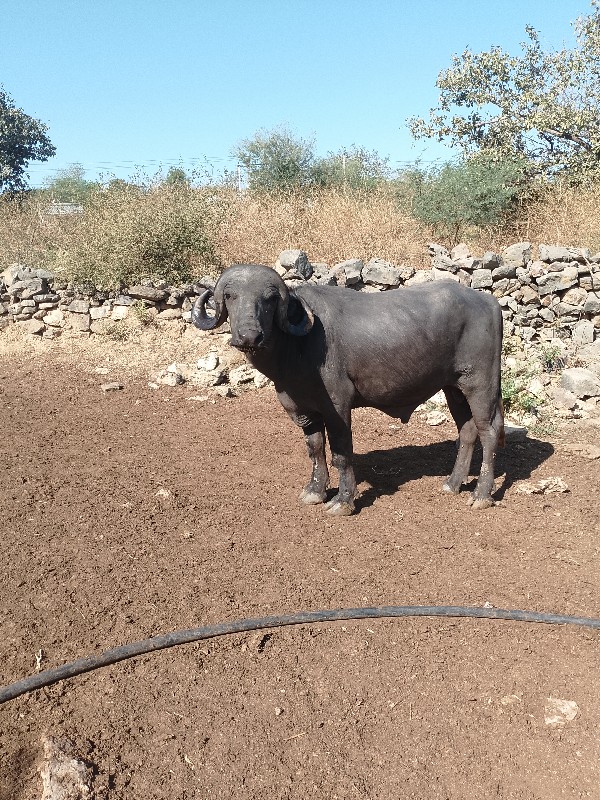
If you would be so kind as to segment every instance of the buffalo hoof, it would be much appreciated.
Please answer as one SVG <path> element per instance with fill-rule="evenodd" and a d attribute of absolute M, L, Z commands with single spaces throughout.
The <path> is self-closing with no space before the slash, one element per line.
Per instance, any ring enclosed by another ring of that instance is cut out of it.
<path fill-rule="evenodd" d="M 468 499 L 468 503 L 473 509 L 478 510 L 489 508 L 495 506 L 495 501 L 490 497 L 476 498 L 472 496 Z"/>
<path fill-rule="evenodd" d="M 443 484 L 442 491 L 445 493 L 455 494 L 459 494 L 460 490 L 460 487 L 455 488 L 447 481 Z"/>
<path fill-rule="evenodd" d="M 335 497 L 324 505 L 328 515 L 343 516 L 348 516 L 353 514 L 355 509 L 353 502 L 346 502 L 339 500 Z"/>
<path fill-rule="evenodd" d="M 324 502 L 326 498 L 326 492 L 321 493 L 303 489 L 299 496 L 300 502 L 304 504 L 313 505 L 319 504 Z"/>

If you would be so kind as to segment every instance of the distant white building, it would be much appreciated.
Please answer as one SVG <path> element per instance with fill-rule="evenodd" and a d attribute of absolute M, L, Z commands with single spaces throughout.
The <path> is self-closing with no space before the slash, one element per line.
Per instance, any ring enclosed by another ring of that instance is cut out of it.
<path fill-rule="evenodd" d="M 66 215 L 83 213 L 84 210 L 83 205 L 76 203 L 64 203 L 54 202 L 47 207 L 46 212 L 49 215 Z"/>

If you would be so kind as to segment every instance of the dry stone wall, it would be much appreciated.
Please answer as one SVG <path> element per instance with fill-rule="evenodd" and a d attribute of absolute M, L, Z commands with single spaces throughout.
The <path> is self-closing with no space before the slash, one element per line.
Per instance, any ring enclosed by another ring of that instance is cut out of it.
<path fill-rule="evenodd" d="M 435 280 L 455 280 L 476 290 L 493 294 L 502 306 L 506 334 L 519 336 L 525 343 L 556 339 L 570 340 L 573 345 L 587 345 L 600 338 L 600 254 L 593 255 L 585 248 L 540 245 L 535 258 L 530 242 L 513 244 L 501 253 L 488 252 L 481 258 L 474 258 L 466 245 L 461 244 L 450 251 L 438 244 L 430 244 L 431 268 L 415 271 L 411 266 L 396 266 L 376 257 L 365 263 L 359 259 L 349 259 L 331 267 L 326 264 L 312 264 L 303 250 L 285 250 L 273 266 L 291 287 L 304 282 L 341 286 L 367 292 L 386 291 Z M 114 332 L 119 323 L 134 313 L 143 321 L 178 320 L 190 323 L 192 305 L 198 290 L 195 284 L 174 287 L 158 282 L 129 286 L 117 291 L 106 291 L 90 284 L 75 285 L 62 282 L 46 271 L 31 269 L 23 265 L 12 265 L 0 277 L 0 332 L 13 324 L 21 325 L 28 333 L 54 339 L 65 331 L 81 335 L 101 335 Z"/>
<path fill-rule="evenodd" d="M 493 294 L 502 306 L 506 333 L 519 335 L 525 342 L 557 338 L 573 340 L 573 344 L 582 345 L 592 343 L 600 333 L 600 254 L 592 256 L 588 249 L 540 245 L 538 258 L 532 258 L 532 244 L 525 242 L 512 245 L 501 254 L 487 253 L 480 259 L 473 258 L 466 245 L 459 245 L 450 252 L 435 244 L 430 245 L 433 280 L 447 276 L 475 289 Z"/>
<path fill-rule="evenodd" d="M 353 258 L 329 268 L 325 265 L 313 265 L 313 271 L 306 276 L 306 268 L 299 270 L 294 267 L 291 257 L 303 251 L 286 251 L 284 259 L 280 257 L 275 267 L 285 280 L 295 285 L 303 280 L 319 283 L 345 286 L 364 291 L 384 291 L 436 280 L 453 280 L 477 290 L 493 294 L 502 306 L 506 334 L 520 336 L 524 342 L 547 341 L 558 338 L 580 345 L 588 344 L 600 337 L 600 253 L 593 256 L 587 249 L 540 245 L 537 259 L 532 256 L 532 244 L 525 242 L 509 246 L 501 254 L 488 252 L 481 258 L 474 258 L 466 245 L 462 244 L 450 251 L 438 244 L 430 244 L 431 269 L 415 271 L 412 267 L 394 265 L 376 258 L 366 263 Z"/>
<path fill-rule="evenodd" d="M 303 250 L 282 251 L 273 267 L 291 288 L 308 282 L 366 292 L 392 291 L 430 281 L 453 280 L 498 297 L 505 321 L 506 344 L 503 362 L 504 384 L 508 392 L 504 405 L 514 423 L 536 428 L 549 414 L 567 419 L 600 418 L 600 256 L 583 249 L 540 245 L 534 258 L 530 243 L 518 243 L 499 253 L 487 253 L 475 259 L 464 244 L 449 251 L 437 244 L 430 244 L 431 268 L 416 271 L 410 266 L 396 266 L 376 257 L 365 264 L 361 259 L 349 259 L 332 266 L 311 262 Z M 191 309 L 201 285 L 211 285 L 211 279 L 202 278 L 196 283 L 175 287 L 159 282 L 134 285 L 110 292 L 89 284 L 77 285 L 63 283 L 47 272 L 16 264 L 0 274 L 0 334 L 12 328 L 51 340 L 59 336 L 127 338 L 131 325 L 166 324 L 181 333 L 191 321 Z M 191 399 L 208 400 L 214 393 L 232 397 L 247 388 L 265 386 L 268 380 L 249 365 L 232 363 L 227 324 L 208 334 L 210 351 L 195 364 L 173 363 L 154 377 L 149 387 L 187 385 L 202 392 Z M 448 417 L 437 407 L 429 408 L 435 398 L 428 403 L 426 421 L 434 425 Z M 102 389 L 120 388 L 120 384 L 106 384 Z"/>

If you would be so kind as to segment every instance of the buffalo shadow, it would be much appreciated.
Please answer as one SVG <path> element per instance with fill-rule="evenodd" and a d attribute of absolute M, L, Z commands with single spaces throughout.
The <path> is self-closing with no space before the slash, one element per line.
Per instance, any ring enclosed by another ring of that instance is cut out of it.
<path fill-rule="evenodd" d="M 452 471 L 456 456 L 456 441 L 452 439 L 425 445 L 402 445 L 383 450 L 375 450 L 361 454 L 355 454 L 353 459 L 357 483 L 366 482 L 369 486 L 356 501 L 357 510 L 370 506 L 379 496 L 395 494 L 405 483 L 428 476 L 440 477 L 440 490 L 444 480 Z M 500 501 L 515 482 L 528 479 L 534 471 L 554 453 L 554 447 L 548 442 L 528 437 L 518 442 L 507 442 L 506 446 L 497 450 L 495 470 L 496 488 L 493 498 Z M 474 490 L 481 466 L 482 453 L 479 441 L 475 447 L 469 480 L 462 488 L 463 493 Z"/>

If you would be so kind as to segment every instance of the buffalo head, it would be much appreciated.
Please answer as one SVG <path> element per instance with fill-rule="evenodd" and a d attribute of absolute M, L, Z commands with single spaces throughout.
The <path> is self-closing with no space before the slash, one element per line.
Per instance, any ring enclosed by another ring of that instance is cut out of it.
<path fill-rule="evenodd" d="M 235 265 L 226 269 L 219 278 L 213 290 L 207 289 L 197 299 L 192 310 L 192 323 L 201 330 L 211 330 L 221 326 L 229 316 L 232 336 L 231 345 L 243 351 L 252 352 L 268 346 L 275 326 L 287 333 L 297 336 L 306 335 L 312 327 L 314 319 L 311 309 L 300 299 L 290 292 L 284 282 L 273 269 L 259 265 Z M 206 311 L 207 303 L 212 296 L 215 312 L 214 316 L 209 316 Z"/>

